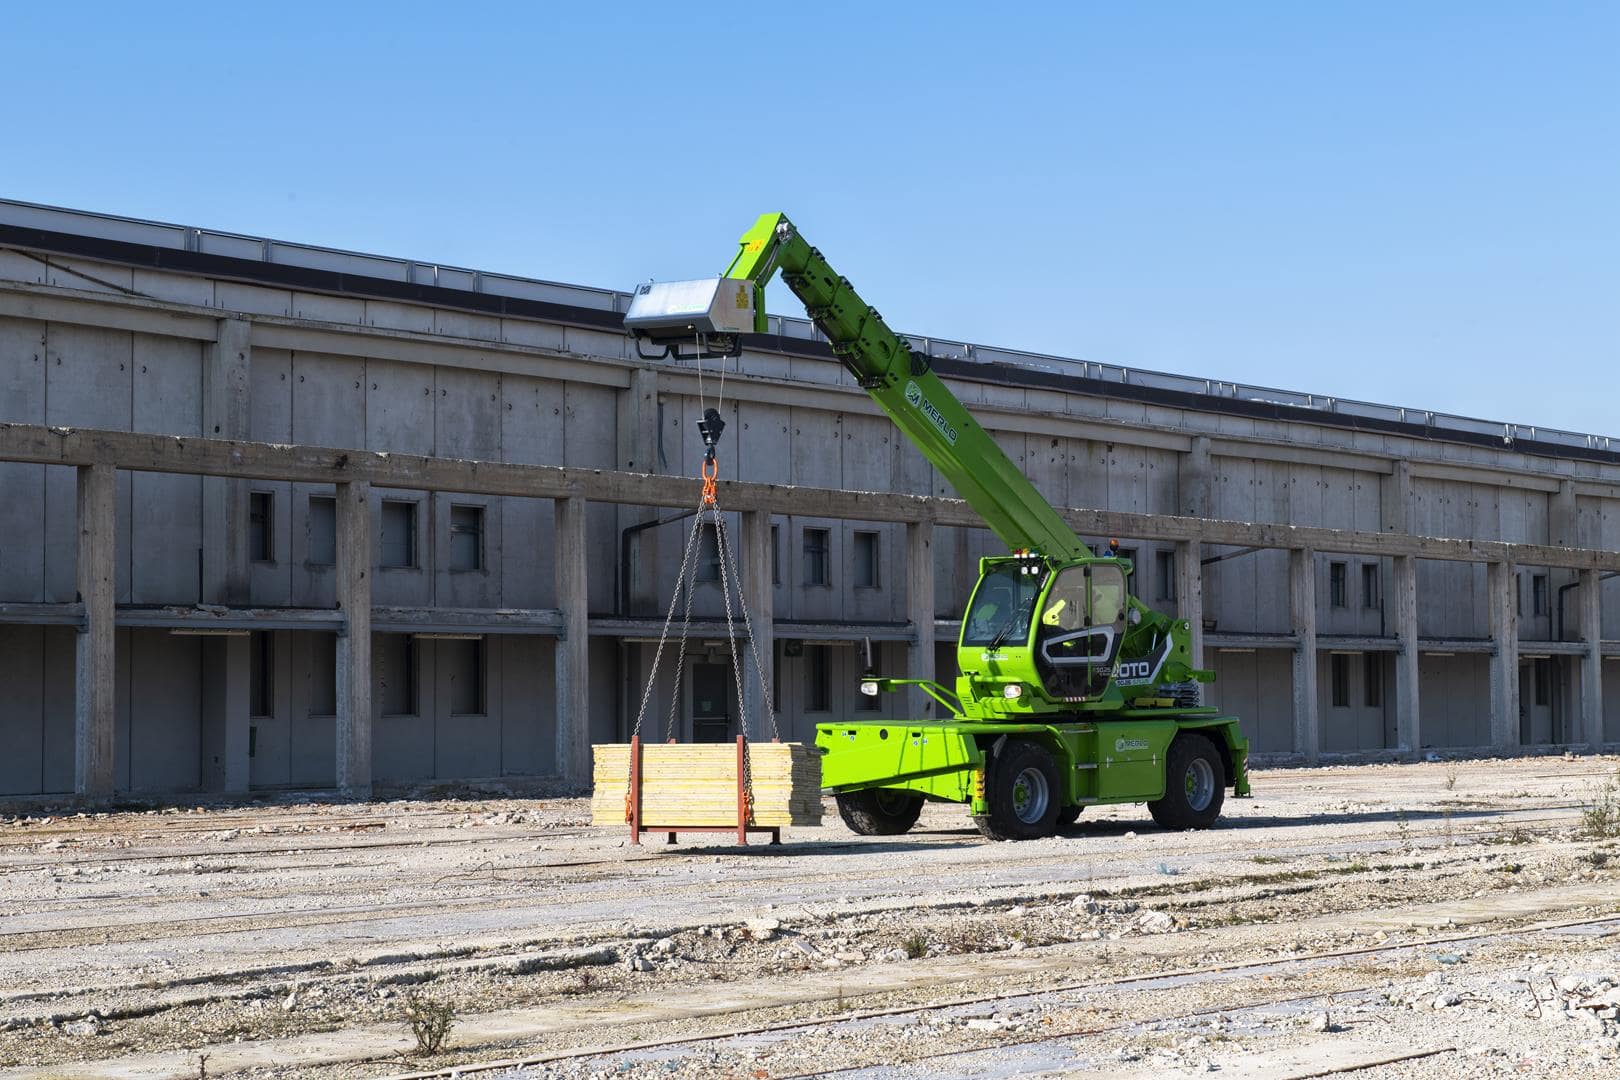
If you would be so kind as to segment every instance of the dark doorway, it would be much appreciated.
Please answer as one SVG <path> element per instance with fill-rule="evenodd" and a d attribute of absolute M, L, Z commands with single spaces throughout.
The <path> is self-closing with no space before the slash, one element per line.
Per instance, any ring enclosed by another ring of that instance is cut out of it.
<path fill-rule="evenodd" d="M 690 686 L 691 692 L 692 736 L 694 742 L 724 742 L 731 738 L 732 721 L 728 706 L 734 697 L 730 664 L 694 661 L 691 666 Z"/>

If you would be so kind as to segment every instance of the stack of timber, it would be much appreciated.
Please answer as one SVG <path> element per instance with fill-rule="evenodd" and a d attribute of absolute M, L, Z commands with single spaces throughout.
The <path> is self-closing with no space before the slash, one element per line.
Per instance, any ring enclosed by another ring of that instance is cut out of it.
<path fill-rule="evenodd" d="M 641 821 L 652 827 L 685 826 L 735 826 L 738 819 L 737 747 L 735 743 L 644 743 L 641 747 Z M 750 743 L 748 747 L 752 816 L 749 823 L 758 827 L 819 825 L 822 817 L 820 752 L 817 747 L 794 743 Z M 627 744 L 598 744 L 594 748 L 592 819 L 596 826 L 626 825 L 631 747 Z"/>

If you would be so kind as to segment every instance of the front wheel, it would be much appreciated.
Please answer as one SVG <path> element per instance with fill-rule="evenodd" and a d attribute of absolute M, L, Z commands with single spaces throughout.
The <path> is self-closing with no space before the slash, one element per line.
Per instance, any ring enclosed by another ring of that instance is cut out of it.
<path fill-rule="evenodd" d="M 839 793 L 835 797 L 841 818 L 850 829 L 860 835 L 900 835 L 912 828 L 920 816 L 924 800 L 922 796 L 908 791 L 894 789 L 875 788 Z"/>
<path fill-rule="evenodd" d="M 1164 797 L 1148 804 L 1153 820 L 1166 829 L 1181 830 L 1208 828 L 1217 820 L 1223 804 L 1226 781 L 1225 770 L 1220 754 L 1210 740 L 1200 735 L 1183 734 L 1173 741 L 1166 757 L 1166 785 Z"/>
<path fill-rule="evenodd" d="M 1057 817 L 1056 824 L 1059 828 L 1067 828 L 1077 823 L 1083 811 L 1083 807 L 1079 805 L 1062 807 Z"/>
<path fill-rule="evenodd" d="M 1024 840 L 1050 836 L 1055 832 L 1061 807 L 1060 775 L 1052 756 L 1044 747 L 1032 742 L 1016 740 L 1005 744 L 987 771 L 985 790 L 988 814 L 974 816 L 975 823 L 983 834 L 992 840 Z"/>

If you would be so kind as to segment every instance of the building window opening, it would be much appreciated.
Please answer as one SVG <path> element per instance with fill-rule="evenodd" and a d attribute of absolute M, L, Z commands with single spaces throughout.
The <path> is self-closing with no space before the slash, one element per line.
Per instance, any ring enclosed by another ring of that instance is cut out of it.
<path fill-rule="evenodd" d="M 805 668 L 805 712 L 826 712 L 830 710 L 830 694 L 829 647 L 825 645 L 806 644 L 803 652 Z"/>
<path fill-rule="evenodd" d="M 257 563 L 271 563 L 275 562 L 274 541 L 274 494 L 269 492 L 251 492 L 249 511 L 249 549 L 251 561 Z"/>
<path fill-rule="evenodd" d="M 450 512 L 450 569 L 458 571 L 480 571 L 485 568 L 484 547 L 484 530 L 485 508 L 477 505 L 452 505 Z"/>
<path fill-rule="evenodd" d="M 1329 589 L 1330 607 L 1335 608 L 1347 608 L 1347 562 L 1331 562 L 1329 568 Z"/>
<path fill-rule="evenodd" d="M 1362 607 L 1369 609 L 1376 609 L 1381 606 L 1380 569 L 1378 564 L 1362 564 L 1361 570 L 1362 598 Z"/>
<path fill-rule="evenodd" d="M 702 582 L 717 582 L 721 580 L 721 561 L 718 532 L 712 523 L 700 524 L 699 539 L 699 550 L 697 554 L 696 579 Z"/>
<path fill-rule="evenodd" d="M 414 637 L 403 634 L 382 634 L 377 636 L 377 650 L 376 661 L 379 673 L 381 714 L 385 716 L 419 716 L 418 693 L 418 665 L 419 645 Z"/>
<path fill-rule="evenodd" d="M 484 639 L 445 641 L 439 655 L 449 682 L 451 715 L 486 715 L 486 673 Z"/>
<path fill-rule="evenodd" d="M 1348 655 L 1335 653 L 1330 655 L 1331 695 L 1332 707 L 1343 708 L 1350 706 Z"/>
<path fill-rule="evenodd" d="M 311 496 L 308 501 L 306 562 L 313 566 L 334 566 L 336 562 L 336 499 L 328 496 Z"/>
<path fill-rule="evenodd" d="M 1168 602 L 1176 601 L 1176 554 L 1172 551 L 1159 551 L 1155 553 L 1156 575 L 1156 595 L 1158 600 Z"/>
<path fill-rule="evenodd" d="M 808 586 L 830 586 L 830 535 L 828 529 L 806 528 L 803 535 L 804 584 Z"/>
<path fill-rule="evenodd" d="M 1531 579 L 1532 591 L 1532 616 L 1546 616 L 1550 613 L 1549 594 L 1549 579 L 1546 573 L 1533 574 Z"/>
<path fill-rule="evenodd" d="M 308 716 L 335 716 L 337 711 L 336 665 L 337 635 L 333 633 L 320 633 L 312 635 L 309 645 L 309 698 Z"/>
<path fill-rule="evenodd" d="M 381 566 L 389 568 L 415 568 L 417 564 L 416 529 L 417 521 L 417 503 L 410 501 L 384 500 L 381 505 Z"/>
<path fill-rule="evenodd" d="M 1369 707 L 1383 707 L 1384 675 L 1383 654 L 1375 653 L 1368 653 L 1363 656 L 1364 668 L 1364 704 Z"/>
<path fill-rule="evenodd" d="M 249 643 L 250 659 L 250 714 L 252 718 L 273 718 L 275 712 L 274 661 L 274 644 L 273 633 L 266 631 L 256 631 L 251 634 Z"/>
<path fill-rule="evenodd" d="M 854 587 L 875 588 L 879 587 L 879 569 L 880 537 L 877 532 L 865 531 L 856 531 L 854 535 Z"/>

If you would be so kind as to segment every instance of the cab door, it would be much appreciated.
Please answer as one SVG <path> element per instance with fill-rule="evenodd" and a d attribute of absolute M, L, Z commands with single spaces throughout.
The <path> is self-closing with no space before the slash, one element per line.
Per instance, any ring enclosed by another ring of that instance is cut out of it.
<path fill-rule="evenodd" d="M 1107 686 L 1125 630 L 1127 598 L 1125 576 L 1120 566 L 1107 562 L 1081 564 L 1061 570 L 1055 577 L 1045 597 L 1035 641 L 1036 667 L 1050 697 L 1062 700 L 1077 700 L 1097 694 Z"/>

